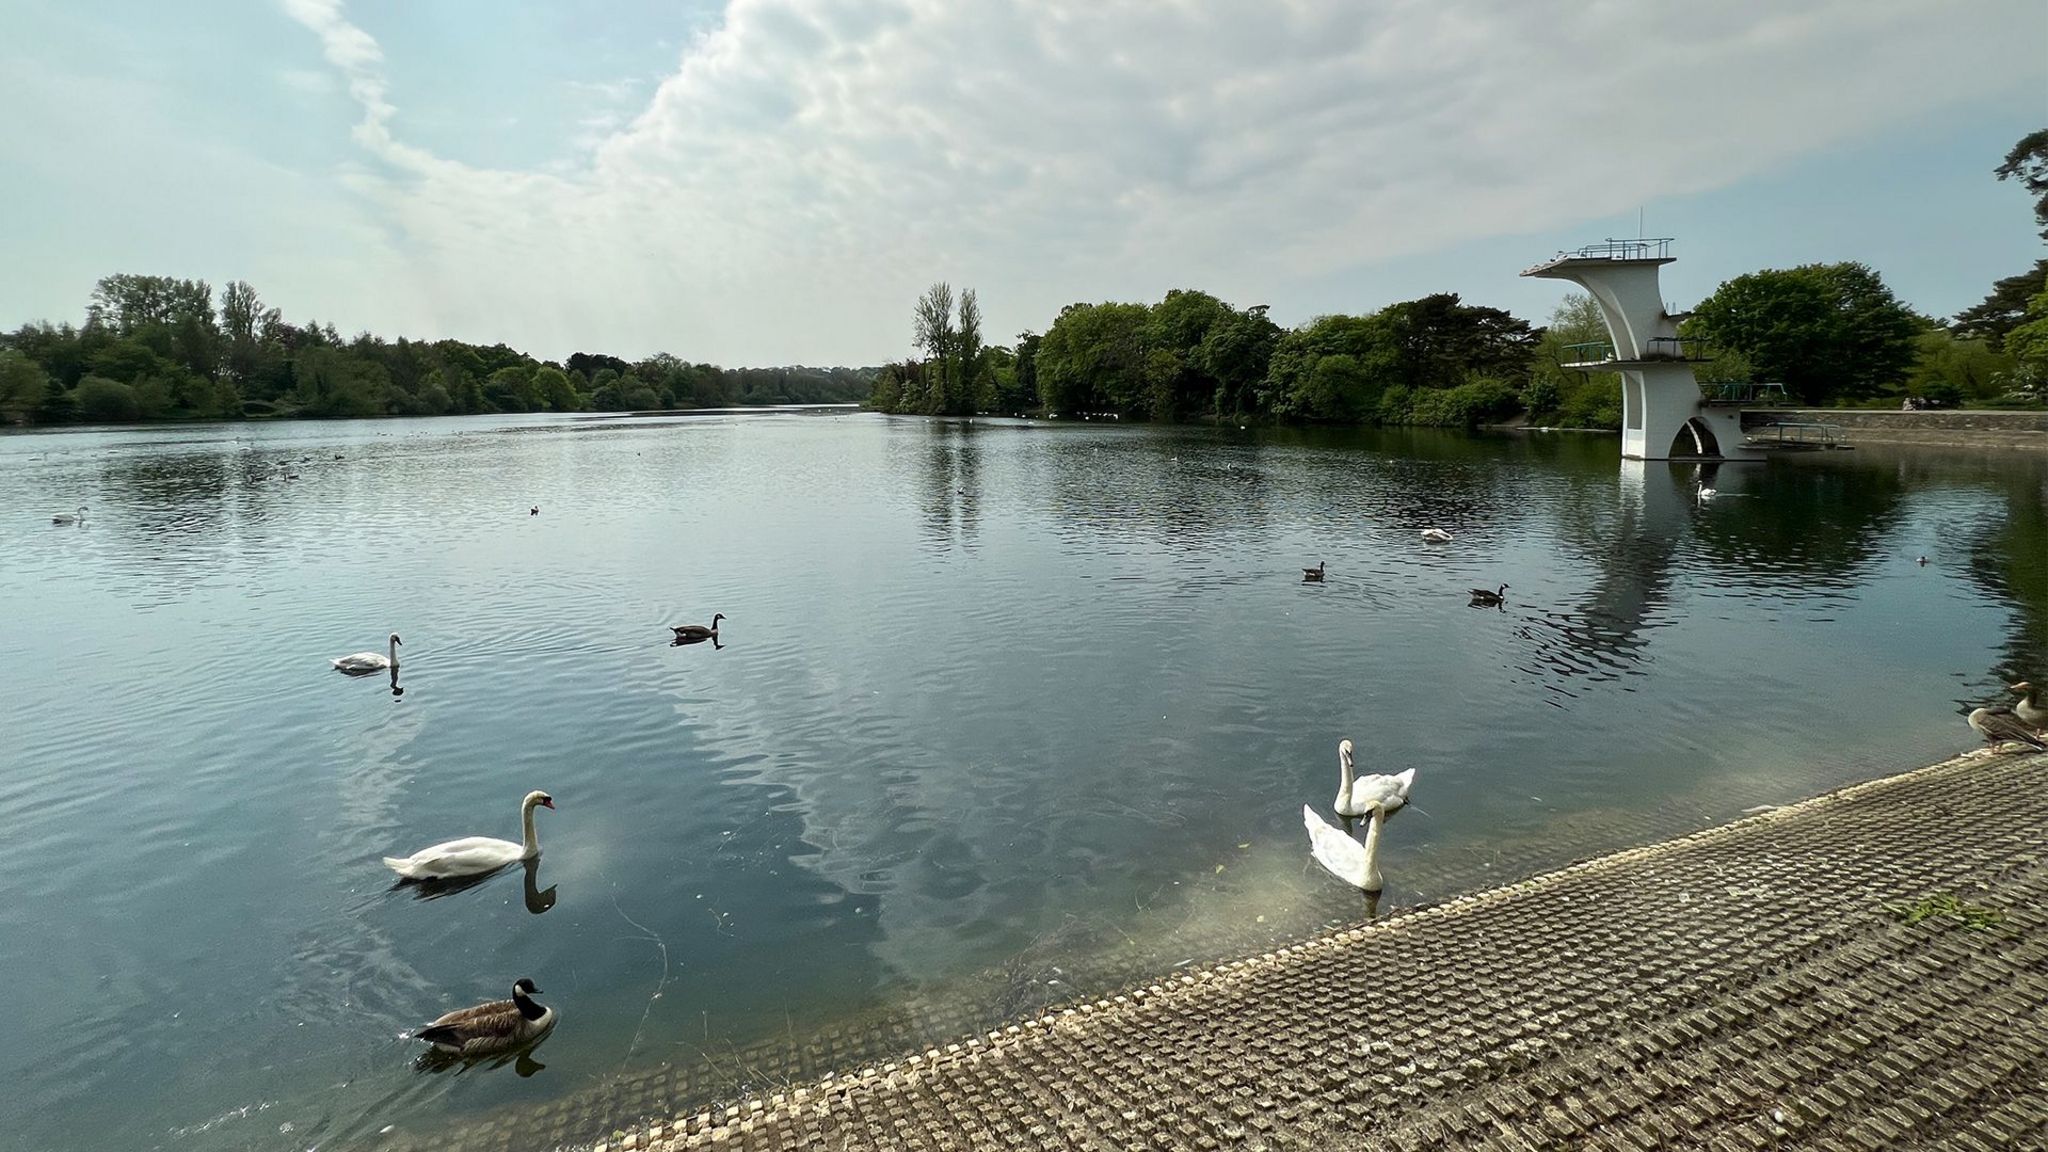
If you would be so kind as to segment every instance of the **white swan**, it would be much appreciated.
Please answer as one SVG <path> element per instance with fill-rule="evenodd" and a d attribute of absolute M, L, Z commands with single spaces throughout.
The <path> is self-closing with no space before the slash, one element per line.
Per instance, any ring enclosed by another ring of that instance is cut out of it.
<path fill-rule="evenodd" d="M 1339 816 L 1350 818 L 1364 817 L 1377 809 L 1389 816 L 1405 806 L 1415 775 L 1412 768 L 1398 774 L 1370 774 L 1355 777 L 1353 761 L 1353 744 L 1348 738 L 1338 744 L 1340 764 L 1340 786 L 1333 808 Z"/>
<path fill-rule="evenodd" d="M 1449 531 L 1438 528 L 1428 528 L 1421 531 L 1421 536 L 1424 541 L 1431 543 L 1449 543 L 1455 538 Z"/>
<path fill-rule="evenodd" d="M 54 515 L 51 520 L 53 525 L 69 525 L 82 523 L 86 515 L 86 506 L 80 506 L 75 513 L 65 513 Z"/>
<path fill-rule="evenodd" d="M 404 879 L 421 880 L 442 879 L 483 874 L 520 861 L 535 859 L 540 855 L 534 820 L 535 806 L 556 807 L 547 792 L 536 790 L 525 795 L 521 807 L 523 844 L 487 837 L 468 837 L 437 844 L 404 858 L 386 857 L 382 862 Z"/>
<path fill-rule="evenodd" d="M 331 662 L 337 670 L 350 675 L 361 675 L 396 668 L 399 663 L 397 649 L 402 643 L 399 634 L 394 632 L 389 635 L 388 655 L 371 652 L 361 652 L 335 659 Z"/>
<path fill-rule="evenodd" d="M 1697 491 L 1697 500 L 1702 503 L 1710 501 L 1717 497 L 1718 493 L 1716 489 L 1702 485 Z"/>
<path fill-rule="evenodd" d="M 1379 839 L 1385 818 L 1384 809 L 1373 808 L 1365 843 L 1361 846 L 1354 838 L 1320 818 L 1308 804 L 1303 806 L 1304 823 L 1310 837 L 1312 856 L 1332 875 L 1369 893 L 1377 893 L 1385 887 L 1378 866 Z"/>

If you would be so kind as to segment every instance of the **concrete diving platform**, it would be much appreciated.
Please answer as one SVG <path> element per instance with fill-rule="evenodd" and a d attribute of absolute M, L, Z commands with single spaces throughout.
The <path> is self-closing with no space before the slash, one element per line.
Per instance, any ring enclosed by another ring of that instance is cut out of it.
<path fill-rule="evenodd" d="M 1624 851 L 1251 958 L 1163 978 L 1100 1000 L 774 1093 L 650 1123 L 599 1149 L 1299 1149 L 2048 1149 L 2048 756 L 1973 756 L 1859 785 L 1667 842 Z"/>

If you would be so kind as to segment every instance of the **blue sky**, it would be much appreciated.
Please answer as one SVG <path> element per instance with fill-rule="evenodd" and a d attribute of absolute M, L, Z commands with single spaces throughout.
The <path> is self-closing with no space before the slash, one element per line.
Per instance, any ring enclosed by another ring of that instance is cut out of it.
<path fill-rule="evenodd" d="M 80 318 L 92 281 L 115 270 L 250 281 L 289 317 L 386 334 L 501 341 L 550 357 L 581 349 L 742 363 L 875 363 L 908 350 L 910 303 L 935 278 L 977 288 L 994 335 L 1045 327 L 1063 304 L 1204 288 L 1238 304 L 1267 303 L 1284 324 L 1446 289 L 1541 320 L 1559 289 L 1515 274 L 1556 249 L 1637 229 L 1680 238 L 1665 294 L 1687 305 L 1738 272 L 1819 260 L 1867 261 L 1915 308 L 1950 315 L 2043 254 L 2023 192 L 1989 174 L 2015 139 L 2048 123 L 2048 8 L 2035 0 L 1636 4 L 1547 9 L 1506 0 L 1191 6 L 1119 0 L 631 0 L 515 6 L 478 0 L 259 0 L 186 7 L 127 0 L 17 1 L 0 10 L 0 324 Z"/>

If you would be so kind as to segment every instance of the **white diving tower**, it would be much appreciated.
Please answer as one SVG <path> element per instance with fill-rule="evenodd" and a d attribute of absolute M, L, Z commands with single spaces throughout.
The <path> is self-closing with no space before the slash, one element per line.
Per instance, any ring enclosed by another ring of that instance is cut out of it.
<path fill-rule="evenodd" d="M 1654 460 L 1680 459 L 1755 460 L 1763 457 L 1743 439 L 1740 404 L 1705 397 L 1695 378 L 1693 365 L 1705 359 L 1694 341 L 1678 337 L 1675 317 L 1666 310 L 1659 286 L 1659 267 L 1672 261 L 1669 238 L 1606 241 L 1559 255 L 1524 271 L 1523 276 L 1569 280 L 1584 288 L 1598 304 L 1612 343 L 1574 346 L 1575 360 L 1562 366 L 1575 370 L 1619 372 L 1623 381 L 1623 459 Z"/>

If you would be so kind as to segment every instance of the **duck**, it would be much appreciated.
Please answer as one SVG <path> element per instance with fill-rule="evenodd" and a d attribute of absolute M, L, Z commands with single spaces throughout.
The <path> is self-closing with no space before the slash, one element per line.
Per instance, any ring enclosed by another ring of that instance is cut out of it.
<path fill-rule="evenodd" d="M 1454 539 L 1453 535 L 1447 530 L 1432 527 L 1421 530 L 1421 536 L 1424 541 L 1431 543 L 1448 543 Z"/>
<path fill-rule="evenodd" d="M 531 516 L 535 516 L 539 515 L 540 511 L 539 507 L 536 505 L 530 507 L 529 514 Z"/>
<path fill-rule="evenodd" d="M 389 635 L 388 655 L 374 652 L 361 652 L 334 659 L 331 663 L 335 669 L 349 675 L 364 675 L 398 667 L 399 662 L 397 650 L 402 644 L 399 634 L 394 632 Z"/>
<path fill-rule="evenodd" d="M 1990 705 L 1976 708 L 1968 714 L 1967 721 L 1971 728 L 1980 734 L 1989 745 L 1997 747 L 2007 743 L 2019 743 L 2040 751 L 2048 751 L 2048 744 L 2017 716 L 2014 708 L 2004 705 Z"/>
<path fill-rule="evenodd" d="M 1325 573 L 1326 562 L 1319 561 L 1318 565 L 1314 568 L 1303 568 L 1303 582 L 1323 582 Z"/>
<path fill-rule="evenodd" d="M 1384 888 L 1384 879 L 1377 865 L 1381 833 L 1386 817 L 1385 811 L 1377 806 L 1372 811 L 1365 842 L 1362 846 L 1356 839 L 1325 821 L 1306 803 L 1303 809 L 1304 824 L 1309 834 L 1312 856 L 1332 875 L 1370 894 L 1376 894 Z"/>
<path fill-rule="evenodd" d="M 1347 738 L 1339 741 L 1340 785 L 1333 807 L 1338 815 L 1347 819 L 1365 816 L 1374 810 L 1381 810 L 1388 816 L 1405 806 L 1415 775 L 1413 768 L 1397 774 L 1377 774 L 1355 775 L 1352 741 Z"/>
<path fill-rule="evenodd" d="M 707 626 L 694 624 L 678 626 L 670 626 L 678 642 L 693 643 L 716 638 L 719 632 L 719 623 L 723 618 L 722 613 L 715 613 L 711 624 Z"/>
<path fill-rule="evenodd" d="M 80 506 L 75 513 L 62 513 L 54 515 L 51 521 L 53 525 L 65 525 L 82 524 L 86 516 L 86 506 Z"/>
<path fill-rule="evenodd" d="M 505 1053 L 531 1043 L 549 1032 L 558 1018 L 553 1008 L 540 1005 L 531 998 L 541 992 L 532 979 L 523 977 L 515 981 L 511 999 L 488 1002 L 444 1014 L 416 1031 L 413 1038 L 432 1044 L 436 1049 L 466 1057 L 484 1057 Z"/>
<path fill-rule="evenodd" d="M 1491 591 L 1481 588 L 1470 589 L 1471 604 L 1475 606 L 1488 607 L 1496 607 L 1504 605 L 1504 593 L 1510 586 L 1504 583 L 1495 591 Z"/>
<path fill-rule="evenodd" d="M 468 837 L 444 842 L 418 851 L 407 857 L 384 857 L 382 863 L 405 880 L 435 880 L 489 873 L 514 863 L 538 858 L 541 852 L 537 839 L 534 818 L 535 807 L 555 808 L 552 797 L 544 791 L 537 790 L 527 793 L 521 802 L 522 844 L 486 837 Z"/>
<path fill-rule="evenodd" d="M 2013 713 L 2019 721 L 2036 730 L 2048 730 L 2048 707 L 2043 707 L 2038 701 L 2038 690 L 2029 681 L 2020 681 L 2009 686 L 2011 691 L 2019 696 L 2018 702 L 2012 706 Z"/>
<path fill-rule="evenodd" d="M 1929 562 L 1927 557 L 1924 554 L 1918 557 L 1916 563 L 1920 566 L 1926 566 Z"/>

